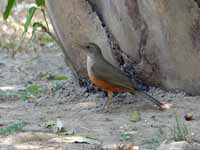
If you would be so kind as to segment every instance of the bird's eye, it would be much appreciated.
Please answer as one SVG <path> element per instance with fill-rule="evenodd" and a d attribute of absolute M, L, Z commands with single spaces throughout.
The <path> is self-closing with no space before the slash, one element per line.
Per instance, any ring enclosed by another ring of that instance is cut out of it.
<path fill-rule="evenodd" d="M 89 47 L 91 46 L 86 46 L 87 49 L 91 48 Z"/>

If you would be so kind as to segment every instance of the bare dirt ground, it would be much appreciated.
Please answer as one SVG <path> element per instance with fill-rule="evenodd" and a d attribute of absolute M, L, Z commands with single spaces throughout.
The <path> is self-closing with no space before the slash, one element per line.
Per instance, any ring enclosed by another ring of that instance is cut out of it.
<path fill-rule="evenodd" d="M 166 111 L 160 111 L 150 103 L 140 98 L 128 94 L 115 97 L 111 113 L 96 112 L 94 108 L 103 106 L 101 106 L 107 97 L 103 98 L 101 93 L 92 94 L 84 92 L 86 90 L 77 86 L 73 79 L 69 69 L 65 66 L 63 55 L 60 49 L 55 46 L 48 48 L 44 47 L 41 51 L 29 53 L 28 54 L 22 53 L 18 54 L 15 59 L 12 59 L 7 52 L 7 50 L 0 49 L 0 58 L 1 62 L 0 69 L 0 86 L 19 86 L 23 87 L 29 84 L 47 85 L 50 86 L 54 81 L 41 80 L 39 75 L 46 73 L 54 75 L 66 75 L 69 79 L 65 81 L 58 81 L 62 86 L 62 88 L 52 93 L 46 93 L 35 99 L 23 100 L 19 98 L 11 96 L 1 96 L 0 103 L 0 125 L 5 126 L 20 119 L 25 122 L 24 131 L 35 131 L 52 132 L 44 126 L 50 121 L 54 121 L 58 118 L 62 121 L 66 129 L 74 132 L 74 135 L 81 135 L 94 137 L 101 141 L 105 145 L 121 143 L 133 143 L 137 145 L 142 145 L 148 149 L 166 139 L 173 138 L 173 132 L 172 130 L 175 124 L 174 112 L 178 112 L 180 118 L 183 120 L 183 116 L 187 113 L 193 113 L 195 120 L 184 122 L 193 134 L 199 134 L 200 117 L 199 110 L 199 97 L 184 96 L 184 93 L 172 93 L 166 92 L 152 87 L 149 93 L 160 100 L 165 101 L 170 100 L 174 107 Z M 46 149 L 50 147 L 53 149 L 71 147 L 64 144 L 55 144 L 39 142 L 40 149 Z M 132 122 L 130 118 L 132 112 L 139 111 L 141 115 L 141 120 L 137 122 Z M 72 144 L 71 150 L 74 145 L 77 149 L 77 144 Z M 85 146 L 79 144 L 81 150 Z M 2 141 L 5 136 L 1 136 Z"/>
<path fill-rule="evenodd" d="M 28 141 L 9 144 L 4 143 L 10 136 L 19 138 L 16 133 L 9 135 L 0 135 L 0 150 L 13 149 L 11 150 L 38 149 L 51 150 L 58 149 L 62 150 L 69 149 L 75 150 L 100 149 L 114 144 L 127 143 L 138 145 L 143 150 L 157 149 L 162 142 L 166 140 L 170 141 L 174 141 L 174 129 L 176 125 L 175 116 L 176 112 L 181 123 L 184 123 L 190 134 L 200 137 L 200 132 L 199 128 L 200 124 L 200 106 L 199 102 L 200 96 L 188 96 L 182 92 L 175 91 L 171 92 L 166 92 L 160 89 L 151 87 L 148 93 L 160 100 L 164 102 L 170 102 L 174 106 L 169 110 L 161 111 L 147 101 L 139 97 L 128 94 L 119 94 L 114 97 L 114 101 L 112 105 L 112 111 L 108 113 L 104 113 L 101 111 L 96 111 L 96 108 L 100 108 L 107 98 L 103 96 L 103 92 L 93 93 L 87 93 L 85 89 L 78 86 L 74 80 L 70 71 L 64 62 L 64 57 L 60 49 L 54 43 L 43 46 L 38 45 L 39 49 L 35 52 L 31 51 L 27 46 L 27 52 L 18 53 L 14 59 L 11 58 L 11 55 L 7 48 L 0 48 L 0 87 L 4 87 L 13 86 L 22 89 L 30 85 L 38 85 L 48 90 L 45 92 L 41 92 L 39 96 L 24 100 L 17 95 L 12 95 L 6 94 L 1 91 L 0 100 L 0 128 L 3 128 L 17 121 L 23 121 L 25 125 L 20 132 L 54 132 L 52 128 L 46 127 L 58 119 L 62 122 L 64 127 L 71 136 L 87 136 L 95 138 L 101 143 L 99 147 L 96 144 L 74 143 L 53 142 L 49 140 L 44 140 Z M 69 78 L 66 80 L 58 81 L 46 80 L 42 78 L 45 75 L 65 75 Z M 135 122 L 131 121 L 133 112 L 139 112 L 141 119 Z M 184 115 L 192 112 L 194 120 L 190 121 L 184 121 Z M 54 86 L 59 89 L 52 90 Z"/>

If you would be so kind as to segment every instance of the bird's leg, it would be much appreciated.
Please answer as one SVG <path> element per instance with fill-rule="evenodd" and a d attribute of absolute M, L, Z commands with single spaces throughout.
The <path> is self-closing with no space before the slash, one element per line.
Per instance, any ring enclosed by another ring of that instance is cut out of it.
<path fill-rule="evenodd" d="M 112 103 L 112 99 L 113 93 L 112 91 L 108 91 L 108 98 L 103 107 L 103 108 L 105 112 L 109 112 L 111 103 Z"/>

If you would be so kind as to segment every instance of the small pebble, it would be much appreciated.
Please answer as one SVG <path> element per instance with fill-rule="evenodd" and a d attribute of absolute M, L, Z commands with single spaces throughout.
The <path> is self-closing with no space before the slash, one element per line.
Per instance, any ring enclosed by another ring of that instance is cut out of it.
<path fill-rule="evenodd" d="M 186 121 L 190 121 L 194 120 L 193 114 L 191 113 L 187 113 L 184 117 Z"/>

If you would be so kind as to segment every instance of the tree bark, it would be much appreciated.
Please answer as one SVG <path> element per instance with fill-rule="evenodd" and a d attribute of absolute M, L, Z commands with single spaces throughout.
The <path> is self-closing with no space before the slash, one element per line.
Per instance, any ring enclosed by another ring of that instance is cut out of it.
<path fill-rule="evenodd" d="M 47 8 L 51 19 L 58 37 L 63 45 L 65 54 L 78 73 L 83 76 L 87 76 L 85 65 L 85 56 L 80 49 L 77 49 L 74 45 L 74 41 L 88 41 L 97 43 L 101 47 L 104 57 L 111 63 L 116 66 L 125 70 L 127 66 L 133 66 L 127 71 L 131 74 L 136 73 L 136 77 L 140 79 L 144 82 L 153 85 L 160 86 L 167 89 L 176 89 L 183 90 L 192 94 L 200 94 L 200 22 L 200 11 L 196 2 L 192 0 L 191 1 L 185 0 L 127 0 L 60 0 L 58 1 L 47 1 Z"/>

